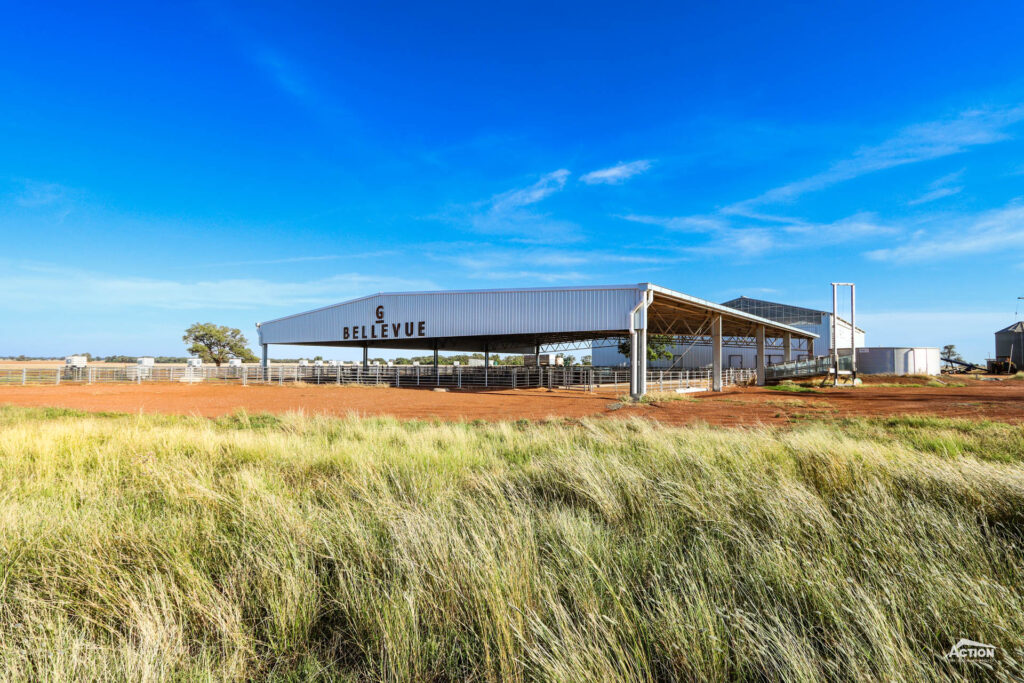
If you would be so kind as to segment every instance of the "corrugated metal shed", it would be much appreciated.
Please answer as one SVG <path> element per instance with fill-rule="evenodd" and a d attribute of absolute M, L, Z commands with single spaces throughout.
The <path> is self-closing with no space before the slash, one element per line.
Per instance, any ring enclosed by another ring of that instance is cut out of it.
<path fill-rule="evenodd" d="M 381 293 L 259 324 L 259 343 L 423 349 L 436 344 L 444 350 L 480 350 L 529 352 L 537 344 L 584 340 L 622 334 L 629 328 L 630 312 L 649 296 L 661 326 L 677 321 L 683 330 L 705 324 L 710 315 L 722 314 L 724 334 L 749 334 L 752 328 L 763 323 L 770 334 L 790 333 L 800 337 L 812 336 L 805 331 L 643 282 L 642 284 L 581 287 Z"/>

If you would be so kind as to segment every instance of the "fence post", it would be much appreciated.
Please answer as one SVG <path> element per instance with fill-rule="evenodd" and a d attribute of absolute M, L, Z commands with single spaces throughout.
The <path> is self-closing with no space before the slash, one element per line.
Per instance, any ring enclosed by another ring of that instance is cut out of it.
<path fill-rule="evenodd" d="M 93 373 L 93 368 L 89 367 L 88 369 L 87 367 L 87 383 L 90 384 L 92 383 Z"/>
<path fill-rule="evenodd" d="M 512 389 L 516 389 L 516 370 L 514 367 L 512 370 Z"/>
<path fill-rule="evenodd" d="M 245 366 L 242 369 L 242 382 L 243 386 L 247 386 L 247 376 L 248 370 Z"/>
<path fill-rule="evenodd" d="M 61 374 L 61 369 L 57 367 L 55 374 L 55 384 L 58 385 L 60 384 Z"/>
<path fill-rule="evenodd" d="M 25 385 L 27 380 L 27 368 L 22 368 L 22 385 Z"/>
<path fill-rule="evenodd" d="M 398 388 L 400 387 L 400 375 L 399 368 L 395 366 L 395 387 Z"/>
<path fill-rule="evenodd" d="M 462 389 L 462 368 L 460 365 L 457 369 L 457 382 L 458 388 Z"/>

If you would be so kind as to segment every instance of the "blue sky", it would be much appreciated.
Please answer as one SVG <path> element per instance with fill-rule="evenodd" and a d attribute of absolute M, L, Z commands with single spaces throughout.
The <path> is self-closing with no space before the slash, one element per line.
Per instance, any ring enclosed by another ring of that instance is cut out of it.
<path fill-rule="evenodd" d="M 858 283 L 858 317 L 872 345 L 954 343 L 976 361 L 992 354 L 993 331 L 1013 321 L 1024 261 L 1024 10 L 1014 3 L 672 3 L 633 5 L 586 3 L 443 4 L 295 3 L 249 7 L 217 2 L 96 6 L 28 3 L 7 7 L 0 29 L 0 309 L 0 354 L 181 354 L 183 327 L 204 320 L 240 327 L 254 340 L 254 322 L 378 291 L 652 282 L 719 302 L 741 294 L 826 309 L 834 279 Z"/>

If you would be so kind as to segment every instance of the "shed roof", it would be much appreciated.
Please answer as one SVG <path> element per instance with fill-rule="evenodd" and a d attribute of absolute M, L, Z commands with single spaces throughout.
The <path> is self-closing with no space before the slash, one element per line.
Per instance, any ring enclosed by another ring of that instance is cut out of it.
<path fill-rule="evenodd" d="M 627 335 L 632 311 L 648 299 L 648 332 L 693 337 L 708 337 L 712 318 L 720 314 L 724 335 L 736 344 L 750 343 L 758 327 L 763 325 L 767 336 L 776 337 L 788 333 L 797 338 L 815 338 L 813 333 L 649 283 L 629 285 L 379 293 L 258 324 L 260 343 L 419 349 L 437 347 L 444 350 L 530 351 L 537 345 L 582 341 Z"/>

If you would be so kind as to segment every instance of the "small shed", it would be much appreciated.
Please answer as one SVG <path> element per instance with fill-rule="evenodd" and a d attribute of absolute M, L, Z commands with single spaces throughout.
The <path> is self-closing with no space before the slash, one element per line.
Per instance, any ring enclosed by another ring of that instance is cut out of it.
<path fill-rule="evenodd" d="M 1024 367 L 1024 321 L 1018 321 L 1007 327 L 995 332 L 995 354 L 997 360 L 1010 361 L 1018 368 Z"/>

